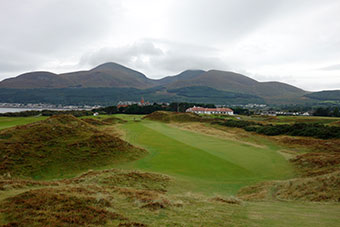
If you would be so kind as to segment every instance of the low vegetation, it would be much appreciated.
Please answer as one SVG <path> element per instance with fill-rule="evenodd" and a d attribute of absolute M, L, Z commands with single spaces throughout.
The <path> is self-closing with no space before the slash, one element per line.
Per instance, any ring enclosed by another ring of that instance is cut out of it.
<path fill-rule="evenodd" d="M 256 133 L 270 136 L 283 135 L 297 136 L 312 137 L 323 139 L 340 138 L 340 127 L 334 126 L 330 126 L 318 123 L 305 123 L 283 124 L 265 124 L 254 121 L 238 120 L 229 119 L 222 122 L 213 122 L 213 124 L 218 124 L 223 126 L 232 127 L 242 128 L 247 131 L 256 132 Z"/>
<path fill-rule="evenodd" d="M 234 198 L 222 197 L 206 197 L 199 195 L 190 195 L 168 194 L 168 188 L 171 184 L 175 183 L 173 179 L 165 175 L 145 172 L 112 169 L 99 171 L 88 171 L 79 176 L 69 179 L 46 182 L 16 179 L 8 179 L 0 178 L 0 183 L 6 182 L 7 187 L 0 189 L 0 193 L 5 194 L 16 189 L 13 194 L 8 194 L 0 203 L 2 222 L 6 226 L 78 226 L 82 225 L 99 226 L 135 226 L 184 225 L 188 224 L 216 226 L 227 223 L 239 225 L 247 220 L 231 220 L 234 213 L 242 209 L 238 200 Z"/>
<path fill-rule="evenodd" d="M 323 139 L 325 139 L 340 138 L 340 127 L 332 126 L 327 126 L 320 124 L 313 124 L 298 123 L 291 125 L 285 124 L 287 125 L 267 125 L 251 127 L 246 127 L 245 130 L 249 131 L 253 131 L 257 133 L 271 136 L 280 135 L 300 136 L 309 137 L 313 137 Z"/>
<path fill-rule="evenodd" d="M 6 219 L 11 222 L 6 225 L 11 226 L 38 225 L 48 226 L 46 225 L 61 226 L 102 225 L 109 220 L 115 219 L 122 220 L 127 220 L 123 216 L 105 209 L 105 208 L 110 206 L 110 202 L 104 199 L 98 200 L 94 197 L 85 195 L 94 193 L 84 188 L 67 188 L 60 190 L 49 188 L 45 188 L 43 189 L 37 189 L 28 191 L 7 199 L 1 204 L 2 210 L 6 215 Z M 82 196 L 73 195 L 76 193 L 82 195 Z"/>

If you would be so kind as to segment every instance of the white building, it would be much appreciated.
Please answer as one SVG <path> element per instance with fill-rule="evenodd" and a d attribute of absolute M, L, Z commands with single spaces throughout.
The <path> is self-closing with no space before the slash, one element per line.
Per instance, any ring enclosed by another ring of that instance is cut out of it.
<path fill-rule="evenodd" d="M 219 114 L 230 115 L 234 115 L 234 113 L 232 109 L 228 108 L 208 108 L 198 107 L 194 106 L 186 110 L 186 112 L 189 112 L 199 114 Z"/>

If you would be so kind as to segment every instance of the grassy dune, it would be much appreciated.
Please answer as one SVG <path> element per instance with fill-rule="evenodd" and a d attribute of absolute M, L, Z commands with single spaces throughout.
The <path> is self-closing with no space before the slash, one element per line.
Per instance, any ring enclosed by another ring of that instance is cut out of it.
<path fill-rule="evenodd" d="M 71 176 L 92 168 L 101 168 L 115 165 L 117 163 L 136 159 L 148 153 L 133 146 L 113 135 L 102 132 L 92 125 L 70 115 L 57 115 L 39 122 L 18 126 L 14 128 L 5 129 L 0 131 L 0 175 L 4 174 L 19 177 L 30 177 L 36 179 L 50 179 Z M 94 121 L 96 124 L 100 121 Z"/>
<path fill-rule="evenodd" d="M 188 187 L 192 187 L 197 191 L 206 192 L 234 194 L 241 187 L 261 180 L 278 179 L 285 179 L 294 176 L 294 172 L 291 166 L 283 156 L 277 152 L 277 147 L 257 147 L 239 142 L 182 130 L 163 123 L 144 120 L 141 122 L 130 122 L 123 125 L 123 130 L 126 130 L 128 142 L 142 147 L 148 150 L 151 154 L 144 158 L 128 164 L 123 167 L 141 169 L 147 171 L 152 171 L 159 172 L 175 176 L 187 181 Z"/>

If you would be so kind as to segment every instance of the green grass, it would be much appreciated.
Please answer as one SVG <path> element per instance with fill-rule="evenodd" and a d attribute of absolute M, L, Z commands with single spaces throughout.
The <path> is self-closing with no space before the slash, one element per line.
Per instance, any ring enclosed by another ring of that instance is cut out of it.
<path fill-rule="evenodd" d="M 247 141 L 261 143 L 263 148 L 232 140 L 224 139 L 179 129 L 165 123 L 142 120 L 143 115 L 113 115 L 129 121 L 119 126 L 125 133 L 126 139 L 136 145 L 146 148 L 149 154 L 136 161 L 117 165 L 102 165 L 93 158 L 77 156 L 89 162 L 85 169 L 75 164 L 75 160 L 69 157 L 59 161 L 57 152 L 51 159 L 50 164 L 56 165 L 51 169 L 41 170 L 48 180 L 57 177 L 66 178 L 55 173 L 61 174 L 68 165 L 73 175 L 82 172 L 88 167 L 109 168 L 118 167 L 129 169 L 126 173 L 119 170 L 90 171 L 82 176 L 71 179 L 58 181 L 54 185 L 52 181 L 31 181 L 9 180 L 0 178 L 0 185 L 7 189 L 0 191 L 0 203 L 4 212 L 0 214 L 0 225 L 12 221 L 22 223 L 34 223 L 41 226 L 47 223 L 64 221 L 67 225 L 76 221 L 83 224 L 104 225 L 106 219 L 109 226 L 116 226 L 120 223 L 143 223 L 149 226 L 306 226 L 339 226 L 339 217 L 340 207 L 338 203 L 322 203 L 294 201 L 288 202 L 279 201 L 243 202 L 239 205 L 218 202 L 211 200 L 216 194 L 223 197 L 235 194 L 239 188 L 256 182 L 277 179 L 286 179 L 294 176 L 293 168 L 279 152 L 280 147 L 258 136 L 247 138 Z M 4 128 L 32 122 L 39 119 L 32 117 L 26 118 L 0 118 L 0 127 Z M 52 142 L 65 143 L 61 148 L 53 143 L 48 144 L 49 149 L 65 149 L 69 147 L 66 142 L 75 142 L 82 133 L 86 133 L 83 128 L 76 138 L 68 137 Z M 166 207 L 153 210 L 142 207 L 151 203 L 163 203 Z M 168 181 L 166 176 L 147 173 L 129 172 L 136 169 L 167 174 L 172 178 Z M 120 214 L 127 219 L 122 220 L 110 216 L 108 212 Z M 38 135 L 39 130 L 33 130 L 27 134 L 30 138 Z M 88 210 L 95 218 L 82 214 Z M 110 127 L 103 126 L 103 130 L 110 130 Z M 100 116 L 102 119 L 112 117 L 112 116 Z M 103 221 L 98 224 L 96 220 Z M 9 215 L 14 215 L 11 220 Z M 109 143 L 105 139 L 104 144 Z M 101 219 L 95 219 L 100 215 Z"/>
<path fill-rule="evenodd" d="M 288 226 L 292 227 L 311 226 L 339 226 L 339 215 L 340 208 L 339 204 L 335 203 L 322 203 L 300 202 L 293 202 L 271 201 L 269 202 L 256 202 L 248 203 L 245 205 L 247 225 L 254 226 L 281 226 L 283 227 Z"/>
<path fill-rule="evenodd" d="M 294 171 L 290 165 L 283 156 L 278 153 L 276 147 L 257 147 L 229 140 L 220 139 L 218 138 L 175 128 L 163 123 L 144 120 L 140 122 L 130 122 L 123 125 L 123 129 L 126 130 L 128 141 L 149 150 L 150 154 L 144 158 L 122 166 L 125 168 L 134 168 L 149 171 L 159 172 L 171 175 L 183 180 L 188 183 L 187 187 L 195 191 L 210 193 L 235 194 L 240 187 L 263 180 L 280 179 L 286 179 L 294 176 Z"/>
<path fill-rule="evenodd" d="M 13 127 L 18 125 L 22 125 L 38 121 L 48 118 L 44 116 L 36 116 L 34 117 L 0 117 L 0 130 L 6 128 Z"/>

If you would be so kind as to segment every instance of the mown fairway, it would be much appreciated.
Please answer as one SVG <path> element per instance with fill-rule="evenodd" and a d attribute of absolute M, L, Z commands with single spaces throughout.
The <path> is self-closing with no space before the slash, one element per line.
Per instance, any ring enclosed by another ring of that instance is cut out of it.
<path fill-rule="evenodd" d="M 153 121 L 143 120 L 139 122 L 130 121 L 122 126 L 126 133 L 127 140 L 148 150 L 150 154 L 144 158 L 121 167 L 128 168 L 135 168 L 148 171 L 160 172 L 174 176 L 188 182 L 180 187 L 186 187 L 196 191 L 211 193 L 234 194 L 241 187 L 261 180 L 278 179 L 284 179 L 292 177 L 294 174 L 291 166 L 282 155 L 278 153 L 276 147 L 254 146 L 235 141 L 227 140 L 179 129 L 167 124 Z"/>
<path fill-rule="evenodd" d="M 45 119 L 48 117 L 41 116 L 37 116 L 35 117 L 0 117 L 0 130 L 6 128 L 12 127 L 17 125 L 21 125 L 30 123 Z"/>

